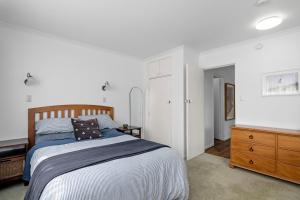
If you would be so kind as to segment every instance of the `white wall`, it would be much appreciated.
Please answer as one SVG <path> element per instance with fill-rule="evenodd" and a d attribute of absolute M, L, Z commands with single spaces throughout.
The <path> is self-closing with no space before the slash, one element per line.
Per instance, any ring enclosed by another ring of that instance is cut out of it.
<path fill-rule="evenodd" d="M 13 27 L 0 26 L 0 89 L 1 93 L 0 114 L 0 128 L 1 126 L 0 140 L 27 137 L 27 108 L 32 107 L 62 104 L 87 104 L 110 105 L 115 107 L 115 112 L 116 120 L 121 123 L 128 123 L 128 92 L 132 86 L 136 86 L 143 87 L 143 74 L 142 61 L 99 48 L 95 48 L 87 45 L 82 45 L 65 40 Z M 28 71 L 39 81 L 34 85 L 26 87 L 23 82 Z M 112 88 L 108 91 L 104 92 L 101 90 L 101 86 L 106 80 L 110 82 Z M 26 103 L 25 99 L 27 94 L 32 95 L 32 103 Z M 107 97 L 107 103 L 102 103 L 103 97 Z"/>
<path fill-rule="evenodd" d="M 213 79 L 214 77 L 223 78 L 224 82 L 224 83 L 228 83 L 235 84 L 235 73 L 234 66 L 228 66 L 230 67 L 225 67 L 213 69 L 205 70 L 204 73 L 204 83 L 205 87 L 204 96 L 204 107 L 205 117 L 204 121 L 205 127 L 205 147 L 207 148 L 213 146 L 214 142 L 214 102 L 213 83 Z M 223 122 L 222 121 L 223 126 L 223 130 L 224 132 L 222 133 L 223 137 L 222 140 L 226 140 L 230 138 L 230 127 L 235 124 L 235 120 L 226 121 L 224 115 L 224 91 L 224 87 L 225 86 L 221 87 L 221 97 L 223 97 L 223 100 L 221 104 L 221 114 Z"/>
<path fill-rule="evenodd" d="M 262 76 L 264 73 L 291 69 L 296 68 L 300 68 L 300 28 L 296 28 L 290 30 L 272 35 L 243 42 L 201 53 L 199 59 L 199 63 L 201 67 L 207 69 L 231 64 L 235 64 L 236 96 L 236 124 L 242 124 L 263 126 L 294 129 L 300 129 L 300 96 L 282 96 L 262 97 Z M 263 49 L 258 50 L 254 47 L 259 43 L 263 44 Z"/>

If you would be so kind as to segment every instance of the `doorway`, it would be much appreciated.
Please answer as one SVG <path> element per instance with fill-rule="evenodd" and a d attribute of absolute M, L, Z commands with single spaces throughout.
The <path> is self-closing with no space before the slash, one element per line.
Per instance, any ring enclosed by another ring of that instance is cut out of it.
<path fill-rule="evenodd" d="M 235 83 L 235 65 L 211 69 L 204 71 L 204 107 L 205 117 L 204 121 L 205 131 L 205 141 L 206 153 L 228 158 L 230 157 L 230 144 L 231 132 L 230 128 L 235 124 L 235 116 L 228 118 L 226 111 L 226 107 L 225 102 L 233 101 L 234 111 L 235 114 L 235 94 L 229 93 L 233 95 L 229 99 L 226 86 L 229 85 L 234 87 Z"/>

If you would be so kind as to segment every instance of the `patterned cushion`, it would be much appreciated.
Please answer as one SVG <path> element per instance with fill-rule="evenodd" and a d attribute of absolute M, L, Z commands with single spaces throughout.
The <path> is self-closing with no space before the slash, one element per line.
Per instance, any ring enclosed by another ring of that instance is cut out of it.
<path fill-rule="evenodd" d="M 99 129 L 99 125 L 97 119 L 92 119 L 84 121 L 85 120 L 75 119 L 71 119 L 74 130 L 74 134 L 77 141 L 89 139 L 101 138 L 101 133 Z"/>

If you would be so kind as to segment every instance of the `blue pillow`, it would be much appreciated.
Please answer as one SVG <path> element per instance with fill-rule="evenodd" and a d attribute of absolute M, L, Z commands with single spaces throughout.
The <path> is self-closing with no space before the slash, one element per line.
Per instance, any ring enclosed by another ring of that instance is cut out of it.
<path fill-rule="evenodd" d="M 35 140 L 35 142 L 36 144 L 47 141 L 59 140 L 63 140 L 70 139 L 74 140 L 75 143 L 75 140 L 76 142 L 75 137 L 73 132 L 68 132 L 64 133 L 58 133 L 44 134 L 40 134 L 36 135 Z"/>
<path fill-rule="evenodd" d="M 53 118 L 49 119 L 46 119 L 40 120 L 35 124 L 36 126 L 36 134 L 43 134 L 60 133 L 71 132 L 73 131 L 73 127 L 70 118 Z"/>
<path fill-rule="evenodd" d="M 83 116 L 79 116 L 79 119 L 84 120 L 97 119 L 101 130 L 107 128 L 111 129 L 120 127 L 120 126 L 117 122 L 113 121 L 109 115 L 105 114 L 102 114 L 98 115 L 91 115 Z"/>

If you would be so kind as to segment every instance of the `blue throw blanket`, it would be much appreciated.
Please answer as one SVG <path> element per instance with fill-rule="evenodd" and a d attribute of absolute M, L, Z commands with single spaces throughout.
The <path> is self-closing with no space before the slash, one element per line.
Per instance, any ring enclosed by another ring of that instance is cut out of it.
<path fill-rule="evenodd" d="M 44 160 L 37 167 L 34 172 L 29 185 L 25 198 L 25 200 L 38 200 L 40 197 L 46 185 L 54 178 L 69 172 L 86 167 L 106 162 L 113 160 L 132 156 L 141 154 L 165 147 L 169 147 L 168 146 L 145 140 L 139 139 L 141 140 L 134 140 L 118 143 L 97 147 L 90 148 L 66 153 L 54 156 Z"/>
<path fill-rule="evenodd" d="M 41 141 L 31 148 L 28 152 L 26 158 L 24 170 L 23 175 L 23 179 L 25 182 L 29 182 L 31 177 L 30 174 L 31 167 L 30 162 L 33 155 L 35 151 L 41 148 L 49 146 L 59 145 L 71 143 L 76 142 L 76 141 L 74 137 L 72 138 L 61 139 L 57 139 L 47 140 Z M 103 139 L 110 138 L 119 136 L 124 135 L 124 134 L 120 132 L 115 129 L 104 129 L 100 131 L 102 135 L 101 139 Z"/>

